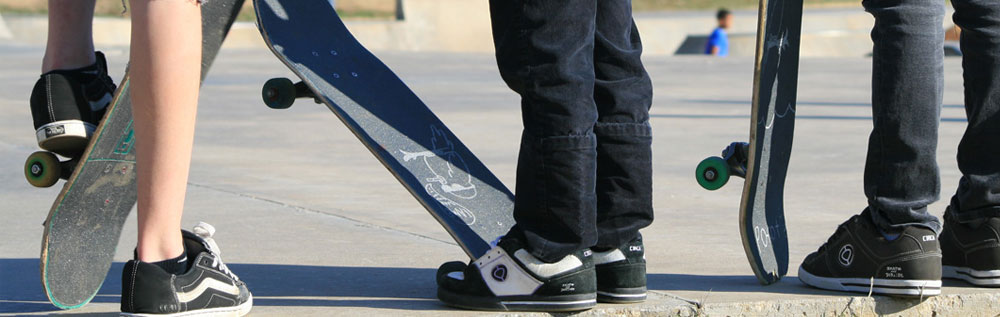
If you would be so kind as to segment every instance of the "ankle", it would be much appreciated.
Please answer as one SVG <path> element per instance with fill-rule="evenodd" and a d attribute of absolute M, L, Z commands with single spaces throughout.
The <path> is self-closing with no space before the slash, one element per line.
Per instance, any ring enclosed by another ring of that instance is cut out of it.
<path fill-rule="evenodd" d="M 179 275 L 184 273 L 188 270 L 189 266 L 188 256 L 187 258 L 186 252 L 182 252 L 179 256 L 161 261 L 154 262 L 150 263 L 161 268 L 166 272 L 170 274 Z"/>
<path fill-rule="evenodd" d="M 43 58 L 42 69 L 42 74 L 55 70 L 70 70 L 84 68 L 95 64 L 97 60 L 95 53 L 92 51 L 88 54 L 75 54 L 71 55 L 65 54 L 60 54 L 60 56 L 51 56 L 48 54 Z"/>
<path fill-rule="evenodd" d="M 180 256 L 185 255 L 183 248 L 179 251 L 173 252 L 147 252 L 137 251 L 138 255 L 137 260 L 144 262 L 150 263 L 163 261 L 165 260 L 174 259 Z"/>
<path fill-rule="evenodd" d="M 140 242 L 136 249 L 136 259 L 140 261 L 149 263 L 158 262 L 170 259 L 174 259 L 185 254 L 185 249 L 183 243 L 180 237 L 175 240 L 171 239 L 164 241 L 157 241 L 145 243 Z"/>

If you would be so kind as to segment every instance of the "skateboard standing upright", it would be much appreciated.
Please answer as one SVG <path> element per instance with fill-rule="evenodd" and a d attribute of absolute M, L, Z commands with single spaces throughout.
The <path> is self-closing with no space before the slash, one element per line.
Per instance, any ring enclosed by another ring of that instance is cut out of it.
<path fill-rule="evenodd" d="M 745 177 L 745 181 L 740 210 L 740 230 L 745 252 L 753 270 L 759 281 L 765 285 L 775 283 L 788 272 L 788 246 L 783 207 L 783 189 L 790 156 L 793 136 L 803 0 L 760 0 L 756 57 L 749 143 L 733 143 L 723 151 L 722 157 L 710 157 L 701 162 L 696 171 L 696 177 L 700 185 L 709 190 L 721 188 L 730 176 Z"/>
<path fill-rule="evenodd" d="M 324 1 L 274 0 L 254 0 L 260 32 L 273 53 L 301 79 L 298 84 L 284 78 L 275 78 L 265 83 L 262 92 L 265 103 L 272 108 L 287 108 L 299 97 L 309 97 L 325 104 L 444 227 L 471 257 L 476 258 L 486 253 L 492 241 L 506 233 L 513 224 L 513 195 L 390 69 L 360 44 L 348 30 L 331 5 Z"/>
<path fill-rule="evenodd" d="M 125 220 L 136 203 L 137 195 L 135 176 L 135 141 L 133 129 L 129 74 L 127 70 L 104 117 L 81 156 L 62 162 L 52 153 L 43 151 L 30 154 L 25 165 L 25 176 L 32 185 L 40 187 L 51 187 L 61 178 L 67 180 L 51 209 L 45 222 L 40 259 L 41 279 L 47 296 L 53 305 L 63 309 L 78 308 L 90 302 L 103 283 L 110 268 Z M 203 35 L 202 80 L 207 73 L 244 0 L 211 0 L 202 5 Z"/>

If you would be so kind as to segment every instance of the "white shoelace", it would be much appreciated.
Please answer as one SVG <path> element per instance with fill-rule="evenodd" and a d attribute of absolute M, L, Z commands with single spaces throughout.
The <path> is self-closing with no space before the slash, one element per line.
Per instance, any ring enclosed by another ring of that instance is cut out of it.
<path fill-rule="evenodd" d="M 213 261 L 212 266 L 218 269 L 234 280 L 239 281 L 239 278 L 232 273 L 228 268 L 225 263 L 222 262 L 218 256 L 219 255 L 217 255 L 213 257 Z"/>
<path fill-rule="evenodd" d="M 204 240 L 208 245 L 208 250 L 213 256 L 213 260 L 212 267 L 217 268 L 231 278 L 239 282 L 239 278 L 229 270 L 225 263 L 221 262 L 221 250 L 212 237 L 216 231 L 214 226 L 204 222 L 200 222 L 193 228 L 192 232 Z"/>

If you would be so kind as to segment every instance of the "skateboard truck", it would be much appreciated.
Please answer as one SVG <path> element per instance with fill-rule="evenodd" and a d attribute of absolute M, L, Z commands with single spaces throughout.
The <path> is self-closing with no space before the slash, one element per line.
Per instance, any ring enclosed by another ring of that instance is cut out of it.
<path fill-rule="evenodd" d="M 265 82 L 262 88 L 262 99 L 267 106 L 273 109 L 286 109 L 290 107 L 297 98 L 313 98 L 315 103 L 320 104 L 323 103 L 302 80 L 294 84 L 289 78 L 272 78 Z"/>
<path fill-rule="evenodd" d="M 724 186 L 728 181 L 731 176 L 745 178 L 747 168 L 749 144 L 745 142 L 733 142 L 723 150 L 721 157 L 715 156 L 707 158 L 700 162 L 696 169 L 696 178 L 700 186 L 709 190 L 716 190 Z"/>
<path fill-rule="evenodd" d="M 71 175 L 76 166 L 78 159 L 73 159 L 65 161 L 60 161 L 56 155 L 50 152 L 44 151 L 39 151 L 31 154 L 26 160 L 24 170 L 25 177 L 30 184 L 36 187 L 46 188 L 55 185 L 61 179 L 68 179 Z"/>

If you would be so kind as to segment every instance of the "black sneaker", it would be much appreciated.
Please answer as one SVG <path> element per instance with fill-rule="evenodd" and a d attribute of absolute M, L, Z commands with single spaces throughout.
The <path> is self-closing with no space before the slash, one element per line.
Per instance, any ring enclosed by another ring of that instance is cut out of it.
<path fill-rule="evenodd" d="M 869 213 L 865 211 L 840 225 L 837 230 L 819 250 L 807 256 L 799 268 L 799 278 L 804 284 L 823 289 L 890 295 L 911 296 L 930 296 L 939 295 L 941 290 L 941 251 L 934 231 L 923 227 L 909 226 L 902 230 L 897 238 L 890 241 L 876 228 L 871 219 Z"/>
<path fill-rule="evenodd" d="M 642 239 L 640 237 L 615 249 L 601 252 L 593 251 L 593 258 L 597 279 L 597 301 L 605 303 L 634 303 L 643 301 L 647 298 L 646 275 L 646 262 L 644 254 Z"/>
<path fill-rule="evenodd" d="M 500 311 L 579 311 L 593 308 L 596 304 L 596 278 L 590 249 L 586 249 L 567 256 L 557 263 L 544 263 L 525 250 L 517 239 L 505 238 L 485 255 L 467 265 L 461 262 L 449 262 L 440 267 L 437 274 L 438 298 L 447 305 L 466 309 Z"/>
<path fill-rule="evenodd" d="M 169 274 L 157 265 L 131 260 L 126 263 L 123 269 L 121 311 L 123 316 L 241 316 L 248 313 L 252 306 L 252 297 L 245 284 L 227 268 L 220 257 L 218 248 L 211 237 L 215 230 L 208 224 L 200 223 L 193 232 L 183 231 L 184 242 L 188 259 L 193 259 L 186 273 L 178 275 Z"/>
<path fill-rule="evenodd" d="M 104 55 L 100 52 L 96 52 L 96 61 L 94 65 L 72 70 L 54 70 L 41 75 L 31 92 L 30 101 L 37 141 L 40 148 L 68 157 L 75 157 L 84 150 L 97 127 L 113 97 L 116 87 L 107 73 L 107 65 Z"/>
<path fill-rule="evenodd" d="M 940 239 L 943 257 L 943 277 L 962 280 L 978 286 L 1000 287 L 1000 217 L 989 218 L 974 227 L 954 221 L 948 213 L 944 216 L 945 224 Z"/>

